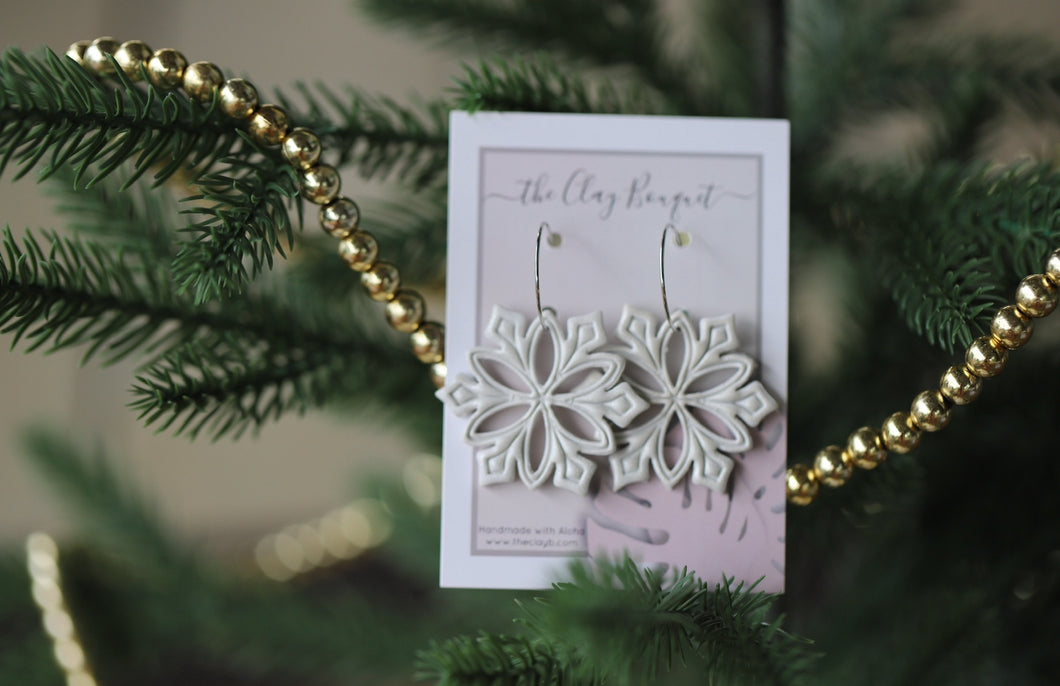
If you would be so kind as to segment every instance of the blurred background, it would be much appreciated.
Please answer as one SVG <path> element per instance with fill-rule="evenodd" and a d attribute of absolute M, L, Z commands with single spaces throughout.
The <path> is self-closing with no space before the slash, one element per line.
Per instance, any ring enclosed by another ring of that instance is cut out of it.
<path fill-rule="evenodd" d="M 128 407 L 132 364 L 103 369 L 79 366 L 80 351 L 46 355 L 0 354 L 0 541 L 14 541 L 40 528 L 58 534 L 69 528 L 57 503 L 17 455 L 17 434 L 28 423 L 41 421 L 74 429 L 87 441 L 103 441 L 121 461 L 116 470 L 151 494 L 165 519 L 187 538 L 217 542 L 255 536 L 290 522 L 311 518 L 346 501 L 359 474 L 398 471 L 413 449 L 398 437 L 386 435 L 368 417 L 358 421 L 320 413 L 268 424 L 257 438 L 214 443 L 162 436 L 142 427 Z M 72 41 L 110 35 L 121 40 L 138 38 L 155 48 L 174 47 L 193 60 L 211 60 L 228 73 L 246 75 L 264 92 L 299 81 L 322 81 L 340 90 L 347 83 L 401 100 L 440 94 L 459 70 L 461 57 L 427 41 L 383 29 L 358 16 L 351 4 L 340 0 L 303 0 L 298 3 L 276 0 L 197 0 L 159 3 L 107 0 L 13 2 L 3 1 L 0 44 L 31 50 L 46 44 L 61 54 Z M 1060 41 L 1060 4 L 1054 0 L 963 0 L 938 29 L 959 34 L 975 29 L 1037 33 Z M 0 217 L 15 230 L 59 225 L 32 177 L 12 184 L 9 173 L 0 182 Z M 1038 154 L 1047 137 L 1024 134 L 998 137 L 996 144 L 1003 159 Z M 850 140 L 854 147 L 878 146 L 891 131 L 881 122 L 870 122 Z M 371 191 L 348 187 L 355 198 Z M 683 0 L 670 0 L 677 12 Z"/>

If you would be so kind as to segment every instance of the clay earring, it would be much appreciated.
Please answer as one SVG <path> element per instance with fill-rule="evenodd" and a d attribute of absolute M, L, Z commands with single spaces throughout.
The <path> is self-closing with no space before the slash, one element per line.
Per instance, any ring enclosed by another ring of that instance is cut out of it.
<path fill-rule="evenodd" d="M 542 235 L 547 231 L 551 247 L 559 246 L 560 236 L 543 223 L 537 233 L 534 281 L 537 317 L 528 324 L 523 314 L 495 305 L 484 335 L 498 344 L 499 348 L 475 347 L 467 353 L 472 375 L 460 374 L 436 394 L 457 416 L 469 418 L 463 439 L 475 449 L 480 484 L 509 483 L 517 478 L 533 490 L 551 479 L 554 485 L 585 495 L 596 466 L 588 456 L 608 456 L 617 450 L 613 426 L 623 427 L 649 407 L 622 378 L 624 358 L 605 349 L 607 342 L 600 311 L 567 319 L 565 332 L 550 308 L 541 308 L 540 267 Z"/>
<path fill-rule="evenodd" d="M 695 325 L 686 311 L 671 313 L 666 293 L 665 256 L 667 233 L 672 230 L 676 247 L 689 244 L 690 236 L 669 225 L 664 228 L 659 250 L 659 273 L 665 318 L 657 328 L 652 314 L 625 306 L 616 334 L 623 345 L 612 348 L 627 361 L 626 380 L 650 403 L 651 408 L 618 434 L 620 447 L 610 458 L 615 489 L 651 478 L 651 471 L 671 489 L 690 472 L 692 483 L 724 492 L 734 464 L 730 455 L 751 449 L 753 443 L 749 427 L 756 426 L 778 406 L 760 382 L 750 380 L 757 362 L 739 350 L 732 315 L 701 319 Z M 680 431 L 680 448 L 675 459 L 667 460 L 664 450 L 678 427 Z M 672 360 L 672 343 L 679 337 L 682 357 Z"/>

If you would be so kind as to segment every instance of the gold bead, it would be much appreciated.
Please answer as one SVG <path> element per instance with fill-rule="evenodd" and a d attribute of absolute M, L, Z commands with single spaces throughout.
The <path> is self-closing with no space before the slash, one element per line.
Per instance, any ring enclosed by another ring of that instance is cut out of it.
<path fill-rule="evenodd" d="M 388 322 L 394 329 L 406 333 L 411 333 L 417 330 L 422 322 L 426 309 L 426 304 L 422 296 L 414 290 L 402 289 L 396 292 L 386 305 L 386 317 Z"/>
<path fill-rule="evenodd" d="M 132 81 L 140 81 L 143 77 L 143 70 L 147 61 L 151 58 L 154 51 L 142 41 L 134 40 L 123 42 L 114 54 L 115 60 L 128 78 Z"/>
<path fill-rule="evenodd" d="M 182 85 L 184 92 L 191 98 L 200 102 L 207 103 L 212 101 L 215 93 L 224 83 L 224 78 L 220 69 L 212 62 L 200 61 L 190 64 L 184 71 Z"/>
<path fill-rule="evenodd" d="M 282 151 L 284 156 L 290 164 L 298 168 L 307 169 L 317 164 L 319 160 L 322 148 L 321 142 L 318 136 L 310 130 L 302 127 L 298 127 L 290 131 L 283 142 Z"/>
<path fill-rule="evenodd" d="M 388 301 L 392 299 L 400 284 L 400 276 L 396 266 L 386 262 L 376 262 L 372 267 L 362 273 L 362 284 L 368 294 L 373 300 L 382 301 Z"/>
<path fill-rule="evenodd" d="M 341 180 L 338 172 L 332 166 L 321 164 L 309 169 L 300 170 L 299 181 L 303 197 L 318 205 L 328 205 L 337 195 L 341 186 Z"/>
<path fill-rule="evenodd" d="M 831 445 L 819 451 L 815 457 L 813 469 L 817 480 L 830 487 L 838 487 L 844 484 L 851 476 L 853 472 L 853 465 L 847 461 L 849 457 L 839 446 Z"/>
<path fill-rule="evenodd" d="M 432 365 L 430 369 L 432 382 L 433 382 L 436 388 L 441 388 L 445 385 L 447 376 L 447 366 L 445 362 L 439 362 Z"/>
<path fill-rule="evenodd" d="M 286 112 L 276 105 L 267 104 L 259 106 L 251 116 L 248 126 L 248 130 L 252 138 L 257 142 L 265 146 L 277 145 L 281 143 L 288 130 L 288 118 Z"/>
<path fill-rule="evenodd" d="M 184 71 L 188 63 L 183 54 L 174 49 L 165 48 L 156 51 L 147 63 L 147 74 L 152 84 L 158 88 L 168 90 L 177 88 L 182 85 Z"/>
<path fill-rule="evenodd" d="M 946 427 L 950 421 L 950 405 L 943 395 L 937 390 L 925 390 L 915 397 L 912 403 L 910 413 L 912 420 L 917 427 L 925 431 L 934 432 Z"/>
<path fill-rule="evenodd" d="M 413 352 L 420 361 L 429 364 L 436 364 L 444 360 L 444 326 L 438 322 L 428 321 L 423 323 L 411 334 L 410 339 Z"/>
<path fill-rule="evenodd" d="M 91 45 L 91 41 L 85 40 L 81 40 L 71 44 L 66 51 L 65 55 L 79 64 L 83 64 L 83 59 L 86 49 Z"/>
<path fill-rule="evenodd" d="M 115 74 L 115 68 L 109 58 L 119 49 L 120 45 L 118 41 L 110 37 L 102 37 L 94 40 L 86 47 L 82 56 L 81 62 L 84 67 L 101 76 L 108 76 Z"/>
<path fill-rule="evenodd" d="M 378 243 L 372 235 L 363 231 L 354 231 L 339 243 L 339 255 L 351 269 L 361 272 L 367 271 L 375 264 L 378 254 Z"/>
<path fill-rule="evenodd" d="M 238 78 L 234 78 L 226 81 L 220 90 L 219 97 L 220 108 L 227 116 L 237 119 L 244 119 L 250 117 L 258 106 L 258 96 L 256 88 L 246 80 Z"/>
<path fill-rule="evenodd" d="M 872 469 L 885 460 L 887 452 L 883 446 L 878 432 L 870 427 L 862 427 L 853 432 L 849 437 L 846 450 L 850 462 L 863 469 Z"/>
<path fill-rule="evenodd" d="M 1057 286 L 1053 284 L 1045 274 L 1034 274 L 1023 279 L 1017 288 L 1016 297 L 1016 305 L 1023 313 L 1033 317 L 1043 317 L 1048 315 L 1056 308 L 1058 300 L 1058 291 Z"/>
<path fill-rule="evenodd" d="M 967 368 L 977 376 L 986 378 L 995 376 L 1002 371 L 1006 363 L 1008 355 L 1007 349 L 991 336 L 982 336 L 974 341 L 966 350 L 965 361 Z"/>
<path fill-rule="evenodd" d="M 882 442 L 887 449 L 896 453 L 905 454 L 916 448 L 920 442 L 920 430 L 912 422 L 909 414 L 902 412 L 896 412 L 887 418 L 882 425 L 881 432 Z"/>
<path fill-rule="evenodd" d="M 1003 346 L 1011 350 L 1023 346 L 1029 339 L 1033 331 L 1033 321 L 1015 306 L 1009 304 L 999 309 L 991 324 L 991 333 Z"/>
<path fill-rule="evenodd" d="M 957 405 L 966 405 L 978 398 L 982 388 L 982 380 L 963 365 L 952 366 L 945 371 L 940 380 L 940 391 L 944 397 Z"/>
<path fill-rule="evenodd" d="M 1047 259 L 1045 269 L 1045 274 L 1054 285 L 1060 286 L 1060 248 L 1052 253 Z"/>
<path fill-rule="evenodd" d="M 337 238 L 343 238 L 358 228 L 359 218 L 359 208 L 354 201 L 343 197 L 335 200 L 320 209 L 319 218 L 323 229 L 331 235 Z"/>
<path fill-rule="evenodd" d="M 788 502 L 798 505 L 808 505 L 815 499 L 819 490 L 819 484 L 816 479 L 814 471 L 807 464 L 795 464 L 787 469 L 785 483 Z"/>

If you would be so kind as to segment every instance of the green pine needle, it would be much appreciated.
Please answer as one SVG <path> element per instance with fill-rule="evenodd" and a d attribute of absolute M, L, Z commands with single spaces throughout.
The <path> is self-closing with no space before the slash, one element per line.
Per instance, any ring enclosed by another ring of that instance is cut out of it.
<path fill-rule="evenodd" d="M 662 93 L 676 111 L 704 114 L 717 112 L 717 104 L 700 92 L 693 68 L 680 59 L 671 59 L 663 48 L 665 39 L 657 6 L 649 0 L 595 0 L 576 2 L 565 0 L 516 0 L 500 3 L 489 0 L 360 0 L 358 4 L 367 12 L 380 20 L 423 29 L 450 42 L 485 41 L 510 48 L 514 45 L 526 51 L 557 50 L 574 59 L 603 67 L 619 67 L 628 69 L 648 85 Z"/>
<path fill-rule="evenodd" d="M 480 62 L 477 67 L 466 67 L 463 78 L 457 80 L 458 97 L 455 104 L 458 108 L 471 111 L 487 110 L 615 114 L 645 114 L 666 112 L 666 104 L 634 85 L 622 92 L 610 81 L 592 82 L 563 68 L 546 55 L 530 59 L 513 58 L 507 61 Z"/>
<path fill-rule="evenodd" d="M 444 684 L 561 683 L 596 684 L 650 684 L 669 675 L 695 679 L 695 683 L 722 684 L 734 683 L 789 684 L 804 683 L 805 673 L 815 656 L 806 651 L 806 642 L 780 629 L 782 618 L 767 617 L 776 597 L 728 580 L 712 589 L 686 571 L 664 574 L 642 568 L 627 558 L 621 562 L 571 566 L 572 582 L 557 584 L 551 593 L 522 608 L 529 638 L 479 636 L 454 639 L 421 654 L 421 673 Z"/>
<path fill-rule="evenodd" d="M 244 147 L 233 124 L 223 121 L 214 111 L 197 106 L 184 97 L 172 92 L 165 94 L 149 84 L 138 88 L 119 69 L 115 88 L 93 78 L 79 65 L 48 50 L 40 57 L 33 57 L 11 48 L 0 57 L 0 174 L 12 161 L 19 166 L 14 178 L 20 178 L 41 163 L 40 177 L 46 177 L 65 167 L 73 168 L 75 185 L 91 187 L 132 160 L 133 166 L 126 185 L 150 171 L 159 184 L 182 168 L 206 164 L 220 154 L 239 151 Z"/>
<path fill-rule="evenodd" d="M 289 215 L 289 205 L 294 204 L 300 208 L 296 173 L 289 165 L 274 156 L 254 156 L 226 157 L 223 167 L 196 179 L 202 194 L 185 198 L 185 202 L 195 205 L 183 211 L 197 220 L 183 231 L 195 238 L 183 243 L 173 262 L 173 276 L 182 292 L 192 293 L 196 304 L 233 297 L 244 292 L 252 279 L 273 266 L 275 254 L 284 255 L 284 241 L 289 249 L 294 244 L 294 231 Z"/>

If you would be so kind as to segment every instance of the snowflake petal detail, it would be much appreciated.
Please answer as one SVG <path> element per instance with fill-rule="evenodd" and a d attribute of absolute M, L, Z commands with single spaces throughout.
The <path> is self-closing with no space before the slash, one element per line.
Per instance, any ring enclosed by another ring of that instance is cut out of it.
<path fill-rule="evenodd" d="M 625 361 L 620 355 L 605 351 L 607 343 L 600 312 L 569 318 L 565 332 L 549 310 L 528 324 L 525 316 L 498 306 L 494 308 L 485 333 L 499 348 L 474 347 L 468 354 L 472 375 L 460 374 L 436 394 L 457 416 L 468 419 L 464 440 L 475 448 L 480 482 L 486 485 L 520 480 L 532 490 L 548 483 L 585 495 L 596 466 L 586 455 L 610 455 L 618 449 L 613 426 L 625 427 L 649 406 L 622 377 Z M 542 364 L 551 353 L 550 365 Z"/>
<path fill-rule="evenodd" d="M 627 361 L 627 380 L 657 411 L 642 416 L 618 434 L 620 449 L 610 457 L 615 489 L 651 478 L 652 472 L 672 489 L 688 474 L 693 483 L 724 492 L 734 466 L 731 455 L 748 450 L 754 445 L 749 427 L 756 426 L 778 406 L 760 382 L 750 380 L 756 361 L 740 351 L 732 316 L 702 319 L 695 325 L 685 311 L 678 312 L 658 326 L 650 314 L 626 306 L 616 334 L 623 344 L 613 349 Z M 680 427 L 680 448 L 672 465 L 667 462 L 665 450 L 673 428 Z M 668 351 L 675 336 L 680 336 L 684 354 L 676 366 L 669 362 Z"/>

